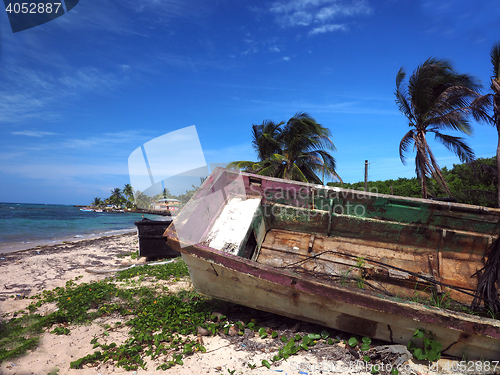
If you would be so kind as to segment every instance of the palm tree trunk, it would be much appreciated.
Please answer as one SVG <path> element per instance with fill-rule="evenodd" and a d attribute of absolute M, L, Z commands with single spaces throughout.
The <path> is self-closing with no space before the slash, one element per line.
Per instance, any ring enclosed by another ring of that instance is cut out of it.
<path fill-rule="evenodd" d="M 427 166 L 428 162 L 426 154 L 428 146 L 427 147 L 425 136 L 425 132 L 421 131 L 418 131 L 415 139 L 416 149 L 416 167 L 418 168 L 421 180 L 422 196 L 425 200 L 427 197 L 427 185 L 426 180 L 427 172 Z"/>
<path fill-rule="evenodd" d="M 422 198 L 426 199 L 427 197 L 427 192 L 426 179 L 425 170 L 423 174 L 421 174 L 421 180 L 422 194 Z"/>
<path fill-rule="evenodd" d="M 500 209 L 500 122 L 497 121 L 496 127 L 497 127 L 498 138 L 497 149 L 496 157 L 497 167 L 497 207 L 499 207 Z"/>
<path fill-rule="evenodd" d="M 452 195 L 447 183 L 443 176 L 439 166 L 431 150 L 427 144 L 427 151 L 430 157 L 430 160 L 432 164 L 432 173 L 434 178 L 440 187 L 444 190 L 447 195 L 451 197 Z"/>

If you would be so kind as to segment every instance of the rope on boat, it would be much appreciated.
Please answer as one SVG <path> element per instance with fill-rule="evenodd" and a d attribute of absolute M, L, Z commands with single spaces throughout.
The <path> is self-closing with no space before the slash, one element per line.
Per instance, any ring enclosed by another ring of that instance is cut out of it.
<path fill-rule="evenodd" d="M 477 273 L 485 269 L 485 273 L 480 278 L 476 292 L 472 293 L 462 288 L 438 281 L 433 278 L 410 271 L 368 258 L 363 258 L 369 262 L 409 274 L 410 275 L 428 282 L 435 285 L 439 285 L 456 291 L 465 294 L 474 298 L 471 308 L 478 309 L 481 301 L 490 306 L 496 314 L 499 309 L 500 303 L 498 298 L 498 294 L 500 283 L 500 236 L 490 247 L 485 253 L 485 255 L 496 246 L 493 256 L 490 256 L 486 265 L 480 270 L 475 273 Z M 356 259 L 357 256 L 336 251 L 330 250 L 310 256 L 309 257 L 284 266 L 276 267 L 282 269 L 293 269 L 297 272 L 305 274 L 313 274 L 317 277 L 319 275 L 329 279 L 336 278 L 340 278 L 343 276 L 325 274 L 297 269 L 303 264 L 311 260 L 319 258 L 323 255 L 330 254 L 337 254 Z M 485 293 L 479 294 L 479 285 L 484 285 L 483 289 Z M 481 279 L 486 273 L 488 276 L 483 278 L 488 280 L 481 284 Z M 390 296 L 395 296 L 386 290 L 383 292 Z M 372 285 L 366 284 L 377 290 L 381 290 Z M 491 258 L 491 265 L 487 268 Z M 498 286 L 494 287 L 495 281 Z M 474 305 L 474 300 L 477 303 Z M 475 274 L 470 277 L 474 277 Z"/>

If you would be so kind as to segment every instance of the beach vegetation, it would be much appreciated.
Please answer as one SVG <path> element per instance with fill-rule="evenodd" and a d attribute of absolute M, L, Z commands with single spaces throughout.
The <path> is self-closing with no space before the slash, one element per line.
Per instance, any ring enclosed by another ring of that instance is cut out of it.
<path fill-rule="evenodd" d="M 336 161 L 330 152 L 337 150 L 331 139 L 331 133 L 329 129 L 320 124 L 312 117 L 304 112 L 299 112 L 286 122 L 276 123 L 267 119 L 261 124 L 252 126 L 253 147 L 258 156 L 259 161 L 237 161 L 230 163 L 228 167 L 256 174 L 306 182 L 323 184 L 325 178 L 342 181 L 336 171 Z"/>
<path fill-rule="evenodd" d="M 35 347 L 41 334 L 45 332 L 61 335 L 70 335 L 76 324 L 99 324 L 101 332 L 95 335 L 90 342 L 93 347 L 92 352 L 71 362 L 68 367 L 76 369 L 108 363 L 128 371 L 146 368 L 146 359 L 151 358 L 160 363 L 155 370 L 163 370 L 182 365 L 186 358 L 196 353 L 207 352 L 199 333 L 201 329 L 209 335 L 227 335 L 231 327 L 239 333 L 235 336 L 244 339 L 250 331 L 276 349 L 276 353 L 261 361 L 260 365 L 268 368 L 301 352 L 325 348 L 339 343 L 340 339 L 327 329 L 321 328 L 298 333 L 282 327 L 285 317 L 276 321 L 276 326 L 270 325 L 268 314 L 257 312 L 251 313 L 237 305 L 201 296 L 191 289 L 172 292 L 162 286 L 164 281 L 173 282 L 187 279 L 189 273 L 186 265 L 180 258 L 171 263 L 139 266 L 124 270 L 104 280 L 88 283 L 81 282 L 81 276 L 67 282 L 64 287 L 47 290 L 32 298 L 32 304 L 23 312 L 18 312 L 18 316 L 0 323 L 0 361 L 18 356 Z M 356 351 L 361 358 L 375 365 L 378 360 L 371 354 L 372 340 L 367 337 L 347 337 L 345 343 L 351 352 Z M 422 352 L 430 359 L 436 358 L 438 346 L 427 333 L 423 332 L 429 340 L 423 342 Z M 125 329 L 126 339 L 118 342 L 112 341 L 112 332 L 119 329 Z M 37 314 L 38 309 L 49 302 L 56 306 L 46 315 Z M 413 341 L 419 345 L 420 333 Z M 256 368 L 257 364 L 249 364 L 248 368 Z"/>
<path fill-rule="evenodd" d="M 498 183 L 496 161 L 494 156 L 489 158 L 478 158 L 469 163 L 454 164 L 452 168 L 443 167 L 441 171 L 454 198 L 460 203 L 492 207 L 497 207 L 496 191 Z M 368 181 L 368 187 L 370 192 L 417 198 L 421 197 L 421 190 L 420 181 L 416 178 L 400 178 L 375 181 Z M 434 179 L 429 179 L 427 185 L 428 193 L 428 197 L 447 197 L 446 192 L 441 189 Z M 364 181 L 352 183 L 346 183 L 342 184 L 329 182 L 328 186 L 342 187 L 346 189 L 359 190 L 364 191 Z"/>
<path fill-rule="evenodd" d="M 410 130 L 403 136 L 399 148 L 401 162 L 406 165 L 406 155 L 411 149 L 416 151 L 415 162 L 415 171 L 420 183 L 422 198 L 428 198 L 428 179 L 432 177 L 440 187 L 448 196 L 452 196 L 451 192 L 428 142 L 428 133 L 433 134 L 435 139 L 460 158 L 461 162 L 472 162 L 474 158 L 474 152 L 466 143 L 462 137 L 446 134 L 442 131 L 457 131 L 468 135 L 472 135 L 472 128 L 468 120 L 473 100 L 478 97 L 481 86 L 472 76 L 455 72 L 448 61 L 430 58 L 414 70 L 407 83 L 405 83 L 406 74 L 404 67 L 400 69 L 396 77 L 396 102 L 400 110 L 407 119 Z"/>
<path fill-rule="evenodd" d="M 413 355 L 417 360 L 423 360 L 434 361 L 439 360 L 441 356 L 442 344 L 434 340 L 431 332 L 424 330 L 420 329 L 416 329 L 413 336 L 413 340 L 410 340 L 407 346 L 408 349 Z M 417 344 L 419 340 L 422 344 Z"/>
<path fill-rule="evenodd" d="M 43 331 L 43 326 L 42 317 L 37 314 L 25 314 L 19 317 L 15 317 L 7 321 L 0 320 L 0 363 L 5 360 L 17 357 L 36 346 L 39 340 L 40 335 Z"/>
<path fill-rule="evenodd" d="M 123 344 L 105 344 L 100 342 L 98 337 L 94 338 L 92 343 L 96 351 L 71 363 L 70 368 L 80 368 L 86 364 L 102 361 L 113 361 L 115 365 L 130 370 L 145 366 L 143 354 L 154 358 L 162 356 L 167 360 L 159 369 L 164 369 L 181 364 L 183 356 L 206 350 L 200 343 L 187 336 L 196 334 L 198 327 L 202 327 L 215 334 L 223 328 L 226 322 L 223 316 L 213 316 L 213 312 L 220 302 L 200 296 L 192 291 L 181 291 L 175 294 L 167 294 L 163 288 L 147 287 L 139 284 L 132 287 L 126 282 L 135 278 L 176 281 L 188 275 L 187 266 L 180 260 L 168 264 L 152 266 L 146 265 L 119 272 L 115 277 L 91 283 L 78 283 L 79 277 L 67 282 L 65 286 L 46 291 L 34 297 L 26 312 L 20 311 L 15 315 L 24 315 L 0 322 L 0 361 L 17 356 L 36 346 L 41 333 L 46 330 L 54 334 L 71 334 L 72 324 L 88 324 L 103 316 L 120 316 L 120 324 L 102 326 L 104 330 L 102 336 L 109 336 L 109 331 L 123 325 L 129 328 L 129 339 Z M 54 303 L 57 307 L 54 311 L 44 316 L 37 314 L 36 310 L 46 303 Z"/>

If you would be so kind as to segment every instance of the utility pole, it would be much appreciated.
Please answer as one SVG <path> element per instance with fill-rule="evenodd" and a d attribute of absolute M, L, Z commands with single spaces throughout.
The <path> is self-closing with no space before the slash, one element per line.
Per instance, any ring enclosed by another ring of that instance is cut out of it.
<path fill-rule="evenodd" d="M 364 189 L 366 193 L 368 190 L 368 160 L 365 160 L 365 171 L 364 184 L 365 182 Z"/>

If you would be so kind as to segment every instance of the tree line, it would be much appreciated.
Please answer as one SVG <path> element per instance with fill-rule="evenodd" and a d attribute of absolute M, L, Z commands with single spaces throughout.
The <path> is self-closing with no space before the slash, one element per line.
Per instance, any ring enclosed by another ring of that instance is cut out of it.
<path fill-rule="evenodd" d="M 130 209 L 135 207 L 134 194 L 133 187 L 129 184 L 125 184 L 123 189 L 117 188 L 112 189 L 109 197 L 104 199 L 98 198 L 100 197 L 95 197 L 91 205 L 97 208 L 101 208 L 109 206 L 112 206 L 116 208 L 130 208 Z"/>
<path fill-rule="evenodd" d="M 181 204 L 187 202 L 194 194 L 198 188 L 193 185 L 192 189 L 188 190 L 183 194 L 176 196 L 170 193 L 169 188 L 164 188 L 162 192 L 154 196 L 149 196 L 140 191 L 134 191 L 132 186 L 126 183 L 122 189 L 118 188 L 112 189 L 109 197 L 104 199 L 97 197 L 96 196 L 91 204 L 92 207 L 101 208 L 112 206 L 121 209 L 127 208 L 128 209 L 135 209 L 139 208 L 146 209 L 154 209 L 154 203 L 162 199 L 177 199 Z"/>
<path fill-rule="evenodd" d="M 496 207 L 497 201 L 496 194 L 496 190 L 498 182 L 498 176 L 495 157 L 489 158 L 479 158 L 468 163 L 456 164 L 449 170 L 444 166 L 441 171 L 444 178 L 447 182 L 452 197 L 459 203 L 477 205 L 491 207 Z M 421 184 L 418 178 L 403 178 L 374 181 L 368 181 L 368 191 L 376 193 L 418 198 L 421 197 Z M 428 197 L 437 199 L 450 197 L 435 180 L 430 180 L 428 186 Z M 326 185 L 348 189 L 364 191 L 364 181 L 353 183 L 330 182 Z"/>

